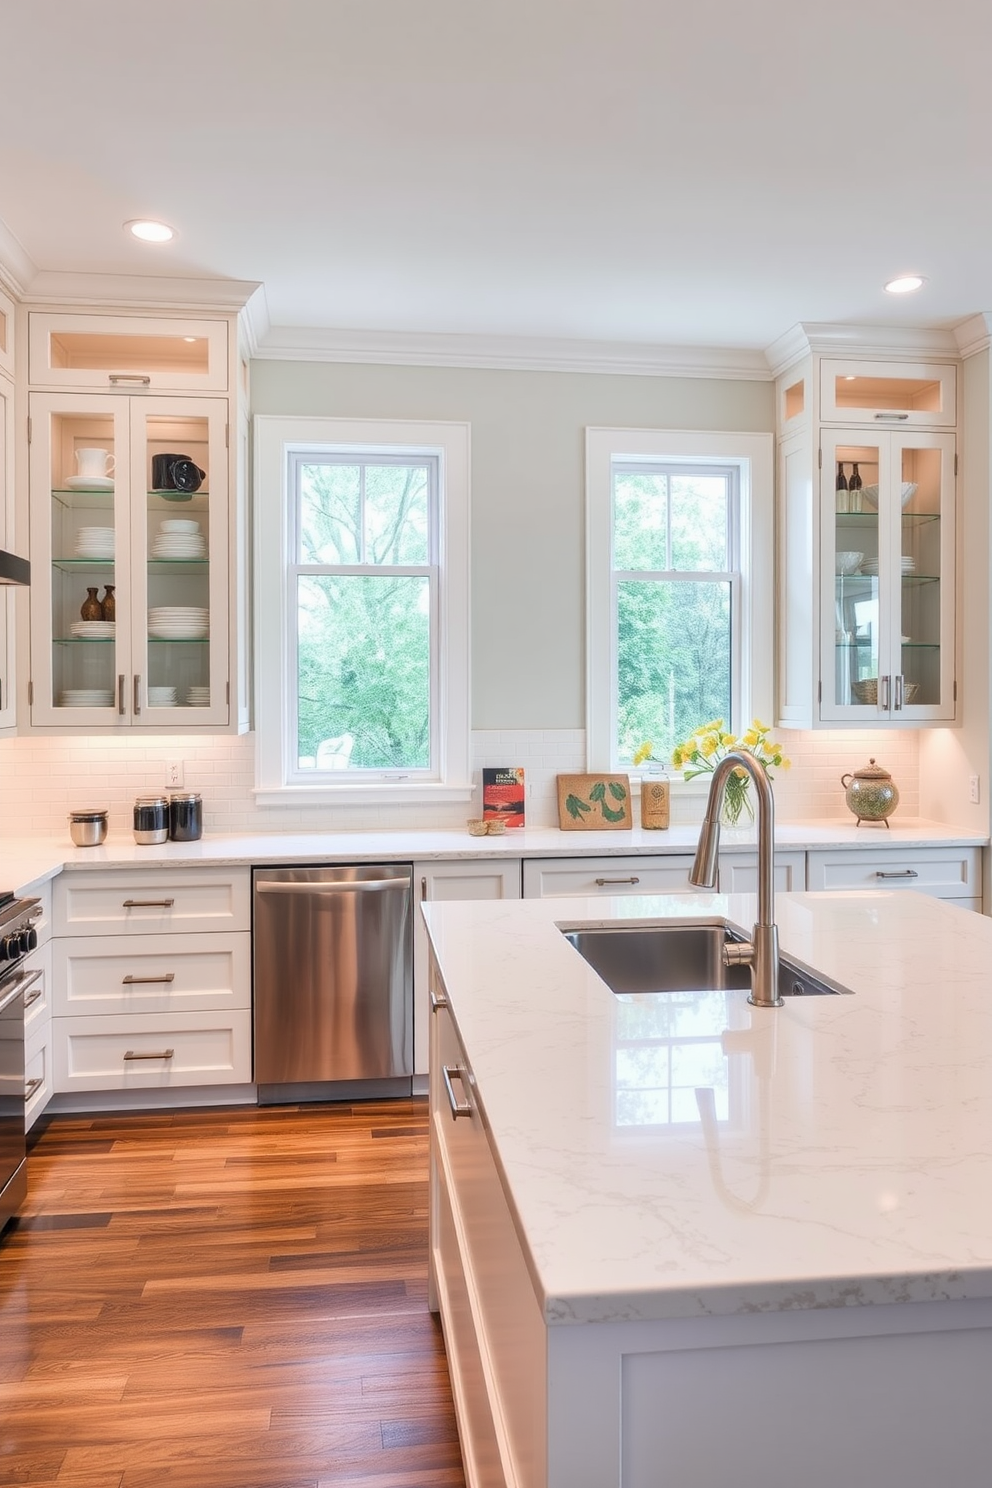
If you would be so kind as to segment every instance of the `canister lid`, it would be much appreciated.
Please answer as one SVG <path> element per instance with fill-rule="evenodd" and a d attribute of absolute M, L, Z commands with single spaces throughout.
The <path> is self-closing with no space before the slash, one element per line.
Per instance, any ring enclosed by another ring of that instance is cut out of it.
<path fill-rule="evenodd" d="M 67 818 L 71 821 L 81 822 L 105 819 L 109 813 L 109 807 L 95 808 L 72 809 Z"/>
<path fill-rule="evenodd" d="M 168 797 L 162 794 L 139 795 L 135 801 L 135 805 L 156 805 L 168 806 Z"/>
<path fill-rule="evenodd" d="M 875 758 L 871 757 L 868 764 L 853 773 L 853 778 L 859 780 L 892 780 L 891 774 L 881 767 L 876 765 Z"/>
<path fill-rule="evenodd" d="M 201 801 L 201 794 L 194 792 L 171 792 L 169 798 L 171 802 L 184 802 L 195 803 Z"/>

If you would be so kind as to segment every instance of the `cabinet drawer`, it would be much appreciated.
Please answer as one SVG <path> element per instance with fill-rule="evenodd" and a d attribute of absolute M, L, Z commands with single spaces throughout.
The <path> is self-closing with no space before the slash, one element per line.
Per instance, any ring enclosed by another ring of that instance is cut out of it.
<path fill-rule="evenodd" d="M 251 1008 L 250 937 L 247 933 L 229 934 L 205 934 L 177 937 L 168 934 L 143 936 L 139 943 L 119 936 L 68 938 L 54 942 L 54 1010 L 57 1015 L 156 1013 Z"/>
<path fill-rule="evenodd" d="M 981 871 L 979 849 L 951 848 L 931 848 L 904 851 L 877 849 L 848 851 L 814 852 L 808 853 L 808 889 L 827 890 L 851 888 L 912 889 L 938 897 L 972 899 L 981 897 Z"/>
<path fill-rule="evenodd" d="M 51 1026 L 47 1021 L 40 1036 L 27 1042 L 25 1048 L 25 1129 L 29 1130 L 47 1105 L 53 1092 L 51 1057 Z"/>
<path fill-rule="evenodd" d="M 59 389 L 97 389 L 124 393 L 226 391 L 228 386 L 228 326 L 224 321 L 34 312 L 29 315 L 28 356 L 29 379 L 32 386 Z"/>
<path fill-rule="evenodd" d="M 250 929 L 250 869 L 193 868 L 176 871 L 121 871 L 109 872 L 66 869 L 55 882 L 54 915 L 57 936 L 144 935 L 162 933 L 220 931 L 245 931 Z"/>
<path fill-rule="evenodd" d="M 692 890 L 687 877 L 694 858 L 690 855 L 588 858 L 545 860 L 524 860 L 524 898 L 570 896 L 667 893 Z"/>
<path fill-rule="evenodd" d="M 52 945 L 50 941 L 26 958 L 21 968 L 28 977 L 24 985 L 25 1013 L 24 1027 L 26 1040 L 30 1041 L 35 1029 L 49 1021 L 51 1011 L 52 963 Z"/>
<path fill-rule="evenodd" d="M 77 1090 L 120 1090 L 239 1083 L 251 1081 L 251 1024 L 249 1010 L 231 1012 L 54 1018 L 52 1031 L 55 1090 L 61 1093 Z"/>
<path fill-rule="evenodd" d="M 719 888 L 721 893 L 756 893 L 758 886 L 757 853 L 726 853 L 721 855 L 719 863 Z M 806 854 L 801 851 L 775 851 L 775 889 L 782 892 L 799 892 L 806 890 Z"/>

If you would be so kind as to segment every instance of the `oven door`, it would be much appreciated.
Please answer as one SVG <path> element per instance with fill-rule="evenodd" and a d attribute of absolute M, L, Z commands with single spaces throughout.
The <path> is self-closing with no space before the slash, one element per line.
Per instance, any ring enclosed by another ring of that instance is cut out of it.
<path fill-rule="evenodd" d="M 23 1201 L 26 1191 L 24 1004 L 25 972 L 10 972 L 0 982 L 0 1227 L 6 1224 Z"/>

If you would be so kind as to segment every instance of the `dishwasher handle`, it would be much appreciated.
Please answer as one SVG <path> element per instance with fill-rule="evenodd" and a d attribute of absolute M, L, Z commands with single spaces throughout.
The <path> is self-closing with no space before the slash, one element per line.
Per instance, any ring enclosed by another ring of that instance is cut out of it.
<path fill-rule="evenodd" d="M 375 892 L 397 888 L 409 890 L 411 882 L 410 877 L 351 881 L 291 881 L 285 882 L 256 880 L 255 887 L 256 892 L 287 894 L 335 894 L 345 892 Z"/>

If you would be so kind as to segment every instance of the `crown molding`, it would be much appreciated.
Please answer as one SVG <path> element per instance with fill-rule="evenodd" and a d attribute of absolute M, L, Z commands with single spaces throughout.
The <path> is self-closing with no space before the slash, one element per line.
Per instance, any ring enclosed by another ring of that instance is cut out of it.
<path fill-rule="evenodd" d="M 960 356 L 966 359 L 988 348 L 992 342 L 992 312 L 980 312 L 970 317 L 955 327 L 954 333 Z"/>
<path fill-rule="evenodd" d="M 22 298 L 25 292 L 25 288 L 37 275 L 38 271 L 37 267 L 23 246 L 0 218 L 0 283 L 17 298 Z"/>
<path fill-rule="evenodd" d="M 765 354 L 766 362 L 776 378 L 802 356 L 812 353 L 840 356 L 851 355 L 875 359 L 910 359 L 959 358 L 961 352 L 954 330 L 944 327 L 927 328 L 912 326 L 851 325 L 824 323 L 799 323 L 770 345 Z"/>
<path fill-rule="evenodd" d="M 240 311 L 260 287 L 256 282 L 217 278 L 184 278 L 113 274 L 79 273 L 47 270 L 38 272 L 20 292 L 22 298 L 36 305 L 112 307 L 149 310 L 210 310 L 227 314 Z"/>
<path fill-rule="evenodd" d="M 670 347 L 633 343 L 420 333 L 409 333 L 273 326 L 259 340 L 256 354 L 259 359 L 320 362 L 564 372 L 644 376 L 668 376 L 770 381 L 767 364 L 759 351 L 702 347 Z"/>
<path fill-rule="evenodd" d="M 259 347 L 270 331 L 270 321 L 264 285 L 260 284 L 246 302 L 242 310 L 241 321 L 245 350 L 250 360 L 260 355 Z"/>

